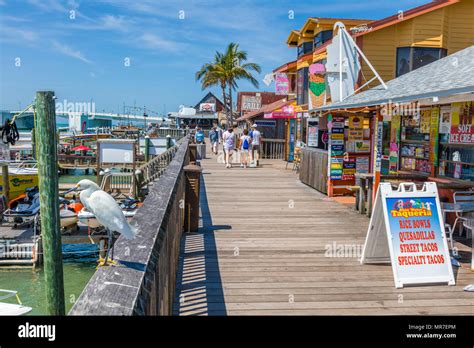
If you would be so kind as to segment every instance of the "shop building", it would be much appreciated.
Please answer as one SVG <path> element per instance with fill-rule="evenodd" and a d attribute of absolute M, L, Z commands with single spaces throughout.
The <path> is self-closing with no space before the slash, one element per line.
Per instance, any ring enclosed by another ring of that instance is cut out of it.
<path fill-rule="evenodd" d="M 474 45 L 470 47 L 403 75 L 386 83 L 387 90 L 380 85 L 371 89 L 349 97 L 342 101 L 319 107 L 315 110 L 324 115 L 331 123 L 328 127 L 327 178 L 329 195 L 340 193 L 355 183 L 358 174 L 373 173 L 373 183 L 372 192 L 376 192 L 379 181 L 436 181 L 441 193 L 445 194 L 447 198 L 452 197 L 452 190 L 474 188 L 474 59 Z M 360 158 L 366 156 L 368 161 L 360 167 Z M 368 151 L 362 155 L 357 154 L 357 147 Z"/>
<path fill-rule="evenodd" d="M 175 117 L 177 126 L 179 128 L 194 128 L 198 126 L 204 129 L 209 129 L 221 122 L 223 123 L 222 114 L 225 114 L 225 109 L 224 105 L 213 93 L 209 92 L 193 107 L 180 106 L 178 113 L 170 114 L 170 118 Z"/>

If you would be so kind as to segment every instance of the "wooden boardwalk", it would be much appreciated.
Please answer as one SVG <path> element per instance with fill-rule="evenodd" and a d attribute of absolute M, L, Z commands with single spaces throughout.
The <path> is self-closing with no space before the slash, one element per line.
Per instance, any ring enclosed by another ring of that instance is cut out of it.
<path fill-rule="evenodd" d="M 357 248 L 362 248 L 369 222 L 368 218 L 302 184 L 291 170 L 284 170 L 285 161 L 277 160 L 262 160 L 262 167 L 243 169 L 236 167 L 227 170 L 224 165 L 217 163 L 216 156 L 208 154 L 208 158 L 202 161 L 203 175 L 201 198 L 202 227 L 198 233 L 188 233 L 183 237 L 174 310 L 175 315 L 415 315 L 474 314 L 474 293 L 463 292 L 463 287 L 474 282 L 474 274 L 470 270 L 470 249 L 458 243 L 463 259 L 461 268 L 455 270 L 457 286 L 440 285 L 395 289 L 390 265 L 359 265 Z M 353 251 L 353 257 L 328 257 L 326 251 L 335 246 L 346 246 Z"/>

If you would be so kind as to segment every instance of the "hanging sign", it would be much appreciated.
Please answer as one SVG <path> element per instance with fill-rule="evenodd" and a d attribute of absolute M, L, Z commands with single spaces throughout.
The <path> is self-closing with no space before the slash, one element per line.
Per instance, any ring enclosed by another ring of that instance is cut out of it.
<path fill-rule="evenodd" d="M 463 103 L 452 103 L 451 126 L 449 138 L 449 143 L 462 144 L 470 144 L 474 143 L 474 102 L 467 102 Z"/>
<path fill-rule="evenodd" d="M 434 106 L 431 110 L 430 133 L 430 145 L 429 158 L 431 163 L 436 167 L 438 166 L 438 154 L 439 140 L 438 142 L 439 136 L 438 134 L 439 130 L 439 108 Z"/>
<path fill-rule="evenodd" d="M 318 135 L 319 128 L 320 127 L 310 126 L 306 129 L 308 129 L 308 146 L 311 147 L 318 147 L 319 142 Z"/>
<path fill-rule="evenodd" d="M 426 181 L 422 189 L 418 191 L 414 183 L 401 183 L 397 190 L 392 190 L 391 183 L 380 183 L 375 200 L 374 210 L 370 222 L 361 260 L 361 264 L 391 262 L 396 289 L 411 284 L 446 283 L 453 286 L 455 283 L 444 226 L 436 183 Z"/>
<path fill-rule="evenodd" d="M 383 151 L 382 147 L 383 141 L 383 121 L 378 121 L 377 125 L 376 138 L 376 145 L 375 143 L 376 149 L 375 151 L 376 153 L 374 165 L 374 172 L 379 172 L 381 168 L 382 151 Z"/>
<path fill-rule="evenodd" d="M 285 73 L 277 73 L 275 76 L 275 81 L 276 95 L 288 95 L 289 93 L 289 78 L 287 74 Z"/>

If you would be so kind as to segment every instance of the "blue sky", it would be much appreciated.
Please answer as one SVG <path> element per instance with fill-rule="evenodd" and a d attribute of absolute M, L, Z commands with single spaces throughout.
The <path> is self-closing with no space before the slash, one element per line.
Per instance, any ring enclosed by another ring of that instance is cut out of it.
<path fill-rule="evenodd" d="M 308 16 L 378 19 L 428 2 L 428 0 L 343 0 L 322 1 L 308 0 L 256 0 L 252 1 L 204 0 L 136 0 L 0 0 L 0 109 L 18 109 L 20 105 L 24 107 L 32 101 L 36 90 L 54 90 L 59 101 L 80 102 L 95 101 L 97 111 L 122 112 L 123 104 L 143 106 L 158 113 L 176 111 L 179 105 L 194 105 L 205 93 L 193 76 L 201 65 L 211 59 L 216 50 L 223 51 L 229 42 L 236 42 L 248 52 L 249 60 L 261 64 L 260 90 L 273 91 L 274 85 L 267 87 L 262 81 L 264 75 L 282 64 L 295 58 L 296 51 L 287 47 L 285 41 L 291 30 L 300 29 Z M 238 90 L 255 90 L 249 83 L 241 82 Z M 289 11 L 294 11 L 294 19 L 289 19 Z M 128 57 L 131 66 L 124 64 Z M 219 90 L 210 90 L 220 96 Z M 75 18 L 70 18 L 73 10 Z"/>

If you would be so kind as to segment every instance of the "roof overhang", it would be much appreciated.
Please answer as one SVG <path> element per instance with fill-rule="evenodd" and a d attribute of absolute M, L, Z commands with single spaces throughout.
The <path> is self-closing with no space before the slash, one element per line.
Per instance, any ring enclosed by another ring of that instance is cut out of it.
<path fill-rule="evenodd" d="M 296 60 L 284 64 L 277 68 L 273 70 L 273 73 L 281 73 L 286 72 L 290 70 L 296 70 L 297 65 L 297 61 Z"/>
<path fill-rule="evenodd" d="M 463 101 L 474 101 L 474 86 L 462 88 L 443 90 L 436 92 L 432 92 L 424 94 L 410 95 L 394 98 L 381 98 L 368 101 L 351 103 L 344 103 L 344 101 L 338 103 L 326 105 L 311 110 L 311 112 L 337 110 L 342 111 L 352 109 L 357 109 L 365 107 L 383 107 L 389 104 L 402 103 L 418 102 L 422 105 L 433 105 L 444 104 Z"/>
<path fill-rule="evenodd" d="M 297 30 L 292 30 L 287 39 L 286 42 L 289 47 L 297 47 L 298 45 L 298 41 L 300 36 L 300 32 Z"/>

